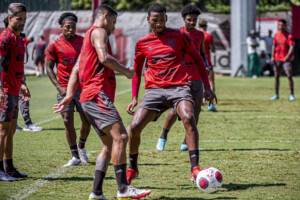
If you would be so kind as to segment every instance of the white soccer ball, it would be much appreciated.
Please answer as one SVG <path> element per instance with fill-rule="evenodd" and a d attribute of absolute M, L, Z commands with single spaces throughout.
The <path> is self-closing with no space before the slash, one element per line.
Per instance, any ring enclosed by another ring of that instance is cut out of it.
<path fill-rule="evenodd" d="M 196 182 L 197 184 L 197 186 L 202 192 L 207 193 L 214 193 L 218 191 L 221 187 L 223 182 L 223 178 L 221 173 L 218 169 L 211 167 L 207 167 L 209 168 L 202 169 L 197 176 Z"/>

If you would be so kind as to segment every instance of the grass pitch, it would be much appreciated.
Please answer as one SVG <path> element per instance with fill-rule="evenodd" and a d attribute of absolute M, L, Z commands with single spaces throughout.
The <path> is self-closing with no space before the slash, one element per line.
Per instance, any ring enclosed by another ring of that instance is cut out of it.
<path fill-rule="evenodd" d="M 140 149 L 139 163 L 140 177 L 131 183 L 137 187 L 151 189 L 153 193 L 145 199 L 158 200 L 190 200 L 213 199 L 300 199 L 300 193 L 300 80 L 299 76 L 294 78 L 296 102 L 288 102 L 289 93 L 287 80 L 284 76 L 281 80 L 280 100 L 270 101 L 269 98 L 274 94 L 273 83 L 273 78 L 262 78 L 258 79 L 217 77 L 216 82 L 217 94 L 219 102 L 216 106 L 219 113 L 209 113 L 206 106 L 201 114 L 198 126 L 200 135 L 200 146 L 206 151 L 200 152 L 200 162 L 201 168 L 212 166 L 217 168 L 222 172 L 224 181 L 222 189 L 214 194 L 203 194 L 189 181 L 190 167 L 188 153 L 179 151 L 180 145 L 184 137 L 185 132 L 181 122 L 176 122 L 169 134 L 165 152 L 157 152 L 155 146 L 167 114 L 163 114 L 157 122 L 149 124 L 142 133 L 142 143 Z M 33 121 L 45 129 L 41 132 L 31 132 L 17 131 L 14 138 L 14 163 L 20 172 L 27 173 L 29 177 L 17 182 L 0 182 L 0 199 L 87 199 L 92 189 L 95 160 L 101 148 L 101 142 L 93 129 L 86 143 L 86 148 L 89 153 L 90 163 L 79 167 L 65 168 L 61 167 L 72 157 L 65 137 L 63 121 L 58 114 L 52 114 L 52 107 L 56 101 L 56 90 L 47 78 L 28 77 L 27 83 L 31 91 L 30 111 Z M 127 128 L 130 124 L 132 117 L 126 113 L 126 107 L 131 99 L 131 81 L 122 76 L 117 76 L 117 95 L 115 104 Z M 108 199 L 116 199 L 117 188 L 112 165 L 110 166 L 104 182 L 104 193 Z M 78 114 L 75 114 L 77 135 L 81 124 Z M 24 121 L 19 114 L 18 124 L 23 127 Z M 140 99 L 145 90 L 140 89 Z"/>

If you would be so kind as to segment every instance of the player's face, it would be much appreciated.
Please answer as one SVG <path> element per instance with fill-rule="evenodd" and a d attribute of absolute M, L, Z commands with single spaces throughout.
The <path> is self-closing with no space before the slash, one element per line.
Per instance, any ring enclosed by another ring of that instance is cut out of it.
<path fill-rule="evenodd" d="M 165 28 L 166 20 L 167 22 L 167 17 L 165 13 L 163 12 L 150 12 L 150 16 L 147 17 L 147 20 L 151 27 L 154 33 L 159 34 L 163 33 Z"/>
<path fill-rule="evenodd" d="M 285 24 L 281 22 L 278 23 L 278 28 L 281 32 L 285 32 L 286 28 L 286 24 Z"/>
<path fill-rule="evenodd" d="M 107 34 L 109 35 L 114 31 L 116 22 L 117 22 L 117 16 L 115 15 L 109 15 L 109 13 L 106 17 L 107 23 Z"/>
<path fill-rule="evenodd" d="M 72 20 L 67 20 L 63 22 L 65 23 L 61 26 L 64 38 L 68 40 L 73 40 L 75 36 L 76 30 L 76 23 Z"/>
<path fill-rule="evenodd" d="M 26 12 L 24 11 L 20 12 L 19 12 L 15 15 L 17 16 L 9 17 L 9 26 L 15 31 L 19 33 L 23 31 L 24 29 L 24 28 L 26 21 Z"/>
<path fill-rule="evenodd" d="M 189 31 L 189 32 L 194 30 L 196 26 L 197 22 L 197 20 L 198 16 L 194 14 L 189 14 L 184 18 L 185 26 L 186 30 Z"/>

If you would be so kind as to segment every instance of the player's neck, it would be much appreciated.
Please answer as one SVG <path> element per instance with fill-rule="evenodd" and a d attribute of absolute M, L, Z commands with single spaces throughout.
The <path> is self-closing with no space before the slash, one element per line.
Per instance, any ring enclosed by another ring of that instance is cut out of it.
<path fill-rule="evenodd" d="M 285 30 L 279 30 L 279 32 L 284 33 L 287 31 Z"/>
<path fill-rule="evenodd" d="M 11 26 L 9 25 L 8 27 L 12 30 L 14 34 L 20 36 L 20 32 L 16 30 Z"/>
<path fill-rule="evenodd" d="M 193 32 L 195 29 L 196 28 L 190 29 L 188 29 L 185 25 L 185 30 L 189 32 Z"/>
<path fill-rule="evenodd" d="M 166 26 L 162 32 L 157 32 L 153 31 L 154 35 L 158 36 L 163 35 L 164 35 L 166 31 Z"/>

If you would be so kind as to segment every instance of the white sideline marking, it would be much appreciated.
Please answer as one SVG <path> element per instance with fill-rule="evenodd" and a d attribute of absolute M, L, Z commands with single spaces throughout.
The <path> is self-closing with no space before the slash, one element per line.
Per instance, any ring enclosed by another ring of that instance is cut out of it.
<path fill-rule="evenodd" d="M 43 124 L 57 119 L 61 118 L 61 116 L 57 116 L 53 117 L 49 119 L 45 120 L 35 123 L 37 125 Z"/>
<path fill-rule="evenodd" d="M 7 200 L 19 200 L 24 199 L 29 196 L 33 193 L 37 191 L 39 188 L 43 186 L 49 182 L 47 179 L 51 178 L 52 179 L 58 178 L 60 176 L 72 167 L 67 167 L 63 166 L 57 169 L 56 169 L 51 173 L 44 178 L 39 179 L 32 184 L 19 191 L 18 192 L 16 195 L 12 196 L 7 198 Z M 87 152 L 87 154 L 88 156 L 92 154 L 93 153 L 100 152 L 98 151 L 91 151 Z"/>

